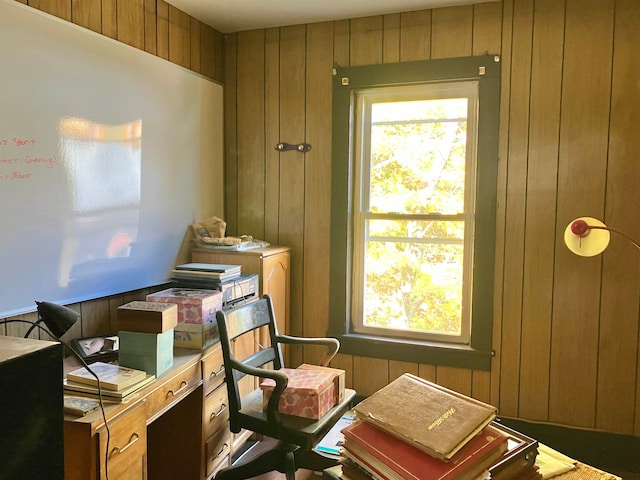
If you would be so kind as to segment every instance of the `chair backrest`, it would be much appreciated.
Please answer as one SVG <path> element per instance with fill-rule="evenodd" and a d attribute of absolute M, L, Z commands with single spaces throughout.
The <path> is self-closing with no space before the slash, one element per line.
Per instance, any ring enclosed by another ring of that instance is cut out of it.
<path fill-rule="evenodd" d="M 275 370 L 283 368 L 282 354 L 280 345 L 275 341 L 275 337 L 278 333 L 271 298 L 266 294 L 260 299 L 248 304 L 237 307 L 229 311 L 218 311 L 216 315 L 225 368 L 230 414 L 232 418 L 241 407 L 241 398 L 238 383 L 246 374 L 236 368 L 239 364 L 256 368 L 262 368 L 266 365 L 272 363 Z M 245 358 L 239 359 L 235 357 L 233 349 L 233 341 L 244 335 L 249 334 L 265 326 L 269 329 L 270 345 L 260 345 L 260 350 Z"/>

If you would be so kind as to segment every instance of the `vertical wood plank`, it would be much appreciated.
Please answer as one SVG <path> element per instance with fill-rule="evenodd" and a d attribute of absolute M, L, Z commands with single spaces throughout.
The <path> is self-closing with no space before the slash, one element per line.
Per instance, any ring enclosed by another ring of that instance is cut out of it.
<path fill-rule="evenodd" d="M 404 373 L 410 373 L 414 375 L 419 376 L 419 364 L 410 362 L 399 361 L 389 360 L 389 382 L 391 382 L 400 376 Z"/>
<path fill-rule="evenodd" d="M 560 151 L 558 193 L 557 229 L 560 233 L 572 219 L 587 212 L 592 216 L 603 218 L 604 202 L 608 121 L 609 116 L 611 57 L 613 38 L 613 0 L 567 0 L 565 46 L 561 110 Z M 597 359 L 600 301 L 601 257 L 584 258 L 573 255 L 563 246 L 560 234 L 557 240 L 554 290 L 551 356 L 549 420 L 553 422 L 567 422 L 575 426 L 591 427 L 595 425 Z M 584 58 L 584 52 L 589 52 L 588 59 Z"/>
<path fill-rule="evenodd" d="M 72 0 L 71 7 L 72 11 L 71 16 L 74 23 L 96 32 L 101 33 L 101 3 L 90 0 Z"/>
<path fill-rule="evenodd" d="M 71 17 L 72 9 L 71 0 L 28 0 L 28 5 L 32 7 L 68 21 L 72 21 L 72 15 Z"/>
<path fill-rule="evenodd" d="M 490 372 L 486 371 L 482 371 L 474 370 L 472 373 L 472 386 L 471 395 L 472 397 L 489 404 L 491 403 L 490 397 L 491 385 L 491 377 Z"/>
<path fill-rule="evenodd" d="M 472 55 L 476 56 L 486 54 L 492 54 L 499 53 L 501 49 L 502 22 L 501 11 L 503 7 L 501 2 L 488 2 L 473 5 L 473 38 Z"/>
<path fill-rule="evenodd" d="M 421 10 L 423 11 L 406 12 L 401 14 L 401 25 L 400 58 L 402 62 L 409 61 L 428 60 L 431 56 L 431 23 L 432 15 L 431 10 Z"/>
<path fill-rule="evenodd" d="M 171 5 L 169 7 L 169 61 L 190 69 L 190 57 L 191 59 L 190 48 L 191 42 L 189 29 L 190 25 L 189 16 Z"/>
<path fill-rule="evenodd" d="M 238 33 L 237 58 L 237 88 L 242 94 L 237 96 L 237 173 L 238 187 L 237 196 L 238 234 L 251 234 L 258 238 L 264 238 L 264 194 L 265 190 L 264 179 L 265 169 L 264 162 L 265 150 L 264 127 L 264 87 L 264 70 L 265 66 L 264 55 L 264 29 Z"/>
<path fill-rule="evenodd" d="M 82 313 L 81 317 L 82 329 L 82 337 L 94 337 L 94 336 L 110 334 L 118 331 L 116 330 L 112 330 L 109 320 L 109 298 L 103 298 L 88 302 L 84 302 L 82 305 Z"/>
<path fill-rule="evenodd" d="M 537 0 L 535 6 L 531 68 L 531 90 L 528 164 L 527 177 L 526 221 L 522 310 L 522 339 L 520 373 L 519 414 L 531 419 L 546 420 L 548 416 L 550 338 L 551 334 L 551 311 L 553 287 L 553 264 L 556 239 L 555 222 L 559 128 L 564 24 L 564 1 L 552 0 Z"/>
<path fill-rule="evenodd" d="M 612 238 L 612 243 L 603 256 L 602 310 L 598 351 L 596 422 L 596 428 L 638 435 L 640 431 L 640 382 L 637 353 L 639 345 L 638 330 L 638 317 L 640 270 L 628 266 L 637 265 L 638 251 L 620 237 Z M 640 144 L 637 128 L 640 123 L 640 84 L 640 52 L 638 48 L 637 27 L 640 23 L 640 3 L 632 0 L 622 0 L 615 3 L 615 23 L 609 133 L 609 146 L 607 166 L 605 222 L 612 228 L 618 228 L 635 239 L 640 238 L 640 223 L 635 209 L 628 206 L 640 204 L 640 188 L 623 188 L 623 185 L 640 185 L 640 169 L 637 162 Z"/>
<path fill-rule="evenodd" d="M 102 34 L 114 39 L 118 38 L 117 9 L 117 0 L 102 0 L 101 4 L 102 6 L 102 13 L 101 17 L 102 23 Z"/>
<path fill-rule="evenodd" d="M 473 5 L 467 5 L 465 6 L 441 8 L 432 10 L 432 23 L 431 58 L 444 58 L 466 56 L 471 54 L 472 50 L 473 28 Z"/>
<path fill-rule="evenodd" d="M 505 258 L 504 253 L 505 243 L 506 221 L 507 177 L 509 139 L 509 118 L 511 91 L 510 78 L 511 67 L 513 20 L 513 0 L 503 0 L 501 51 L 501 89 L 499 139 L 499 160 L 497 173 L 496 232 L 495 255 L 493 308 L 492 337 L 492 346 L 494 353 L 491 365 L 491 382 L 490 403 L 494 405 L 501 405 L 500 393 L 501 389 L 502 339 L 502 332 L 504 281 Z"/>
<path fill-rule="evenodd" d="M 331 362 L 330 366 L 334 368 L 345 370 L 345 387 L 349 388 L 353 388 L 353 356 L 338 353 Z"/>
<path fill-rule="evenodd" d="M 383 16 L 383 63 L 396 63 L 400 61 L 400 14 L 389 14 Z"/>
<path fill-rule="evenodd" d="M 383 16 L 374 16 L 372 17 L 359 18 L 351 20 L 350 53 L 350 66 L 363 65 L 382 64 Z"/>
<path fill-rule="evenodd" d="M 265 50 L 265 149 L 266 154 L 265 159 L 265 198 L 264 239 L 273 244 L 279 243 L 279 212 L 280 190 L 280 156 L 273 146 L 281 141 L 280 134 L 280 28 L 266 29 Z"/>
<path fill-rule="evenodd" d="M 504 251 L 505 263 L 503 282 L 505 286 L 502 309 L 503 313 L 500 405 L 502 413 L 509 416 L 517 416 L 518 406 L 518 392 L 521 345 L 522 339 L 521 335 L 524 238 L 528 137 L 531 44 L 533 12 L 533 0 L 515 1 L 511 61 L 511 88 L 509 119 L 509 141 L 507 175 L 507 188 L 508 194 L 506 208 L 505 239 Z"/>
<path fill-rule="evenodd" d="M 350 20 L 340 20 L 334 22 L 334 65 L 349 66 L 350 64 Z"/>
<path fill-rule="evenodd" d="M 238 85 L 237 70 L 238 40 L 236 33 L 225 36 L 224 98 L 225 134 L 225 158 L 224 162 L 225 168 L 225 208 L 224 217 L 227 224 L 227 235 L 233 235 L 238 233 L 238 144 L 237 133 L 238 129 L 237 106 L 237 95 Z"/>
<path fill-rule="evenodd" d="M 169 4 L 164 0 L 157 0 L 156 11 L 157 11 L 156 26 L 156 55 L 166 60 L 169 60 Z"/>
<path fill-rule="evenodd" d="M 224 82 L 224 78 L 217 78 L 217 61 L 218 61 L 216 49 L 216 31 L 212 28 L 205 24 L 200 23 L 200 47 L 199 45 L 200 65 L 201 73 L 206 76 L 213 79 Z"/>
<path fill-rule="evenodd" d="M 353 382 L 354 388 L 359 395 L 368 396 L 385 386 L 389 383 L 389 364 L 388 360 L 368 357 L 353 356 Z"/>
<path fill-rule="evenodd" d="M 190 38 L 190 53 L 189 64 L 191 70 L 198 73 L 202 73 L 201 46 L 202 39 L 201 36 L 201 23 L 194 18 L 189 18 L 190 24 L 189 28 Z"/>
<path fill-rule="evenodd" d="M 302 335 L 303 310 L 302 306 L 304 251 L 304 229 L 307 204 L 305 196 L 305 183 L 307 155 L 294 151 L 280 153 L 279 242 L 291 247 L 291 284 L 290 327 L 292 335 Z M 297 144 L 305 142 L 305 125 L 306 121 L 305 98 L 306 80 L 305 76 L 306 62 L 305 50 L 306 36 L 306 25 L 281 28 L 280 52 L 280 137 L 282 142 Z M 302 348 L 291 346 L 289 359 L 292 365 L 299 365 L 302 361 Z"/>
<path fill-rule="evenodd" d="M 432 382 L 436 382 L 436 367 L 433 365 L 420 364 L 419 367 L 419 376 L 423 378 Z"/>
<path fill-rule="evenodd" d="M 157 13 L 155 0 L 145 0 L 144 5 L 144 50 L 147 52 L 155 55 L 157 51 L 157 25 L 156 21 Z"/>
<path fill-rule="evenodd" d="M 443 366 L 438 366 L 436 369 L 436 383 L 450 389 L 468 396 L 472 396 L 472 375 L 471 370 L 459 368 Z"/>
<path fill-rule="evenodd" d="M 331 192 L 326 186 L 331 184 L 331 122 L 325 121 L 332 116 L 332 108 L 333 26 L 332 22 L 309 24 L 307 30 L 306 61 L 306 109 L 315 115 L 306 117 L 306 128 L 305 139 L 314 147 L 306 154 L 305 187 L 305 201 L 303 259 L 303 284 L 315 286 L 303 290 L 303 314 L 302 335 L 310 337 L 324 337 L 328 329 L 330 241 Z"/>
<path fill-rule="evenodd" d="M 117 39 L 121 42 L 130 45 L 139 49 L 144 49 L 144 0 L 117 0 L 116 7 L 116 15 L 118 27 L 117 30 Z"/>

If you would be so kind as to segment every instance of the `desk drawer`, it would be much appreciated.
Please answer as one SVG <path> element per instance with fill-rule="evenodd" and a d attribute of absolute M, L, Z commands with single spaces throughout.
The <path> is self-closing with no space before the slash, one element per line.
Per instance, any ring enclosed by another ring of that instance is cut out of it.
<path fill-rule="evenodd" d="M 100 479 L 105 480 L 106 476 L 105 453 L 108 447 L 107 460 L 109 480 L 141 480 L 146 479 L 146 454 L 147 442 L 145 408 L 141 403 L 123 416 L 109 422 L 110 440 L 107 448 L 107 429 L 98 430 L 99 448 Z"/>
<path fill-rule="evenodd" d="M 147 420 L 152 421 L 154 417 L 189 393 L 191 390 L 199 384 L 201 377 L 200 362 L 193 367 L 184 371 L 167 381 L 155 391 L 148 395 L 145 401 Z"/>
<path fill-rule="evenodd" d="M 222 351 L 220 344 L 216 344 L 209 349 L 202 360 L 203 378 L 203 384 L 204 394 L 206 395 L 213 391 L 225 378 L 224 371 L 224 365 Z"/>
<path fill-rule="evenodd" d="M 226 383 L 223 383 L 213 392 L 206 397 L 204 401 L 203 416 L 203 434 L 204 438 L 208 438 L 221 428 L 228 429 L 228 422 L 229 416 Z"/>
<path fill-rule="evenodd" d="M 205 451 L 206 457 L 206 471 L 208 477 L 224 462 L 228 463 L 230 454 L 230 433 L 228 429 L 221 429 L 206 441 Z"/>

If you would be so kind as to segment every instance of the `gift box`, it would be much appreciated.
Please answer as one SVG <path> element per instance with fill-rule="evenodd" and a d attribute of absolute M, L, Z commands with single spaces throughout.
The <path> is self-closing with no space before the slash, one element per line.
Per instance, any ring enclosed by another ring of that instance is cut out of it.
<path fill-rule="evenodd" d="M 134 331 L 148 333 L 163 333 L 177 325 L 178 313 L 177 305 L 172 303 L 165 303 L 141 301 L 133 301 L 117 307 L 117 329 L 124 331 Z"/>
<path fill-rule="evenodd" d="M 170 288 L 165 290 L 147 295 L 146 300 L 150 302 L 170 303 L 177 304 L 178 310 L 178 324 L 216 324 L 216 312 L 222 309 L 222 293 L 216 290 L 178 288 Z"/>
<path fill-rule="evenodd" d="M 282 394 L 279 401 L 278 408 L 279 412 L 290 415 L 314 419 L 319 419 L 335 405 L 334 394 L 334 375 L 329 372 L 312 369 L 295 369 L 283 368 L 279 370 L 288 376 L 288 386 Z M 263 392 L 263 409 L 267 409 L 267 404 L 275 386 L 275 381 L 271 379 L 266 379 L 259 385 Z"/>
<path fill-rule="evenodd" d="M 345 370 L 339 369 L 310 364 L 305 364 L 299 365 L 298 369 L 317 370 L 328 372 L 332 374 L 334 382 L 334 400 L 336 404 L 341 402 L 344 398 L 345 388 Z"/>
<path fill-rule="evenodd" d="M 219 338 L 218 332 L 217 323 L 198 324 L 178 323 L 174 330 L 173 337 L 174 346 L 179 347 L 198 349 L 203 349 L 217 342 Z"/>
<path fill-rule="evenodd" d="M 173 366 L 173 341 L 174 333 L 172 328 L 161 334 L 124 331 L 118 331 L 119 342 L 118 363 L 122 366 L 142 370 L 157 377 L 165 372 Z"/>

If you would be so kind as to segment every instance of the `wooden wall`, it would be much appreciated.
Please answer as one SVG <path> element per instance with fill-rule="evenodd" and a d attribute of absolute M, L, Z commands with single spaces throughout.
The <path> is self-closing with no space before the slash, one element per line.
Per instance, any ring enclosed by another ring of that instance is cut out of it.
<path fill-rule="evenodd" d="M 221 33 L 191 17 L 162 0 L 19 0 L 20 2 L 65 20 L 105 35 L 187 68 L 219 82 L 223 82 L 224 54 L 224 39 Z M 81 312 L 81 320 L 64 338 L 88 337 L 116 331 L 116 310 L 118 306 L 130 301 L 144 299 L 150 290 L 145 289 L 124 294 L 81 303 L 69 306 Z M 25 324 L 12 323 L 0 326 L 0 334 L 22 336 L 30 326 Z M 37 320 L 37 314 L 33 313 L 13 318 L 31 321 Z M 47 337 L 36 329 L 31 335 L 34 339 Z"/>
<path fill-rule="evenodd" d="M 571 255 L 561 242 L 564 228 L 575 216 L 593 215 L 637 238 L 640 234 L 638 215 L 640 171 L 635 159 L 640 152 L 640 56 L 635 29 L 640 23 L 640 3 L 636 0 L 506 0 L 497 2 L 243 32 L 225 38 L 226 194 L 228 230 L 292 247 L 291 329 L 293 334 L 322 335 L 326 333 L 328 305 L 331 143 L 331 72 L 334 64 L 348 66 L 497 53 L 502 55 L 502 80 L 497 244 L 493 335 L 496 354 L 490 372 L 390 361 L 374 357 L 340 355 L 333 364 L 348 370 L 348 383 L 366 396 L 407 370 L 498 406 L 501 415 L 640 436 L 640 401 L 638 308 L 640 296 L 639 252 L 617 237 L 603 256 L 587 259 Z M 309 154 L 274 151 L 277 142 L 304 143 L 313 145 Z M 292 363 L 314 360 L 315 352 L 292 351 Z"/>

